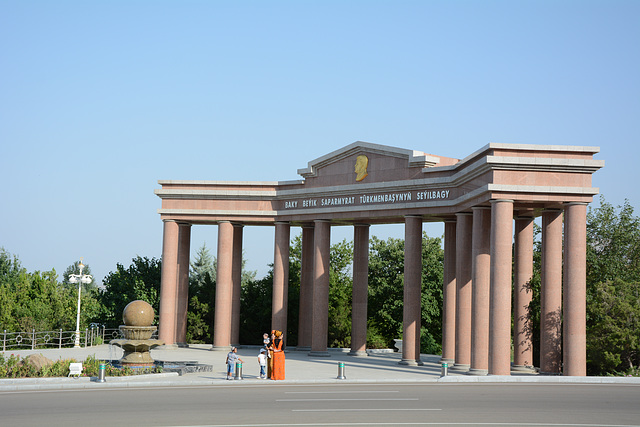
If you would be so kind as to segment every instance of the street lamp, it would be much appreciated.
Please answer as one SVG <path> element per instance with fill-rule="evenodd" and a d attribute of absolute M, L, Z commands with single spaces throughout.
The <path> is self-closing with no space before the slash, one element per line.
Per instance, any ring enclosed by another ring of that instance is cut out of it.
<path fill-rule="evenodd" d="M 69 282 L 73 284 L 78 283 L 78 292 L 77 313 L 76 326 L 74 348 L 80 348 L 80 334 L 79 325 L 80 317 L 81 295 L 81 287 L 83 283 L 87 284 L 91 283 L 92 279 L 92 275 L 83 275 L 82 272 L 85 266 L 82 263 L 82 257 L 78 266 L 81 274 L 69 274 Z"/>

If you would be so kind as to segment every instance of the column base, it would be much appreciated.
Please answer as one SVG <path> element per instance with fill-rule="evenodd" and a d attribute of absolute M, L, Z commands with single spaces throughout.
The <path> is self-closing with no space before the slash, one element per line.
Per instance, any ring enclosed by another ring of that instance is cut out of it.
<path fill-rule="evenodd" d="M 470 368 L 466 373 L 467 375 L 476 376 L 484 376 L 488 375 L 488 369 L 482 369 Z"/>
<path fill-rule="evenodd" d="M 528 373 L 535 373 L 536 371 L 534 367 L 533 366 L 519 365 L 512 365 L 511 367 L 511 371 L 515 372 Z"/>
<path fill-rule="evenodd" d="M 469 371 L 470 367 L 470 365 L 468 364 L 463 364 L 455 363 L 454 366 L 450 367 L 449 366 L 449 371 L 459 372 L 463 372 L 465 373 Z"/>
<path fill-rule="evenodd" d="M 455 364 L 455 360 L 450 358 L 441 358 L 440 362 L 439 362 L 440 364 L 445 363 L 446 363 L 451 367 Z"/>
<path fill-rule="evenodd" d="M 155 347 L 159 350 L 177 350 L 178 348 L 178 344 L 164 344 L 164 345 L 157 347 Z"/>
<path fill-rule="evenodd" d="M 365 351 L 351 351 L 346 355 L 357 357 L 368 357 L 368 354 L 365 349 Z"/>
<path fill-rule="evenodd" d="M 215 346 L 215 345 L 209 350 L 212 351 L 223 351 L 228 352 L 231 350 L 231 346 Z"/>
<path fill-rule="evenodd" d="M 181 343 L 176 343 L 176 346 L 180 348 L 189 348 L 189 345 L 185 342 L 179 342 Z"/>
<path fill-rule="evenodd" d="M 304 351 L 309 352 L 311 351 L 311 347 L 309 346 L 297 346 L 295 349 L 295 351 Z"/>
<path fill-rule="evenodd" d="M 403 359 L 399 362 L 398 363 L 399 365 L 412 366 L 422 366 L 425 364 L 419 359 Z"/>
<path fill-rule="evenodd" d="M 562 372 L 546 372 L 540 371 L 539 373 L 540 375 L 551 376 L 561 376 L 563 375 Z"/>
<path fill-rule="evenodd" d="M 308 354 L 308 356 L 313 357 L 331 357 L 328 351 L 310 351 Z"/>

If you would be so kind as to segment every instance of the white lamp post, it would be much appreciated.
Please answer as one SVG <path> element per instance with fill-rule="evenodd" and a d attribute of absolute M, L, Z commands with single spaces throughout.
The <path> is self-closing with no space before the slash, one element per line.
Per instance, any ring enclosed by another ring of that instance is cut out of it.
<path fill-rule="evenodd" d="M 77 313 L 76 326 L 74 348 L 80 348 L 80 334 L 79 325 L 80 317 L 81 295 L 81 287 L 83 283 L 87 284 L 91 283 L 92 279 L 92 275 L 83 275 L 82 272 L 85 266 L 82 263 L 82 257 L 79 264 L 80 275 L 73 274 L 69 275 L 69 282 L 73 284 L 78 283 L 78 294 Z"/>

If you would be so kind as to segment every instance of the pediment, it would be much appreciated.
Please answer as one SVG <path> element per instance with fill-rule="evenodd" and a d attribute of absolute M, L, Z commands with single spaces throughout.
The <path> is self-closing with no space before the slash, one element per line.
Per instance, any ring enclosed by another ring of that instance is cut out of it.
<path fill-rule="evenodd" d="M 366 178 L 357 181 L 375 182 L 413 178 L 422 173 L 422 169 L 437 166 L 440 162 L 440 158 L 418 151 L 376 144 L 361 141 L 357 141 L 351 144 L 309 162 L 307 167 L 298 170 L 298 174 L 308 180 L 319 179 L 323 181 L 329 180 L 328 184 L 350 184 L 356 182 L 358 175 L 355 171 L 359 156 L 366 156 L 367 167 Z"/>

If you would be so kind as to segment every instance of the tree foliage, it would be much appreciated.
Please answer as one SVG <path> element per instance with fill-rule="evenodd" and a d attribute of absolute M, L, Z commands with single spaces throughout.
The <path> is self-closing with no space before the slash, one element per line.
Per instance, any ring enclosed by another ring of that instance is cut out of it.
<path fill-rule="evenodd" d="M 368 325 L 368 346 L 379 347 L 381 342 L 388 347 L 392 347 L 394 339 L 401 338 L 403 330 L 404 240 L 393 238 L 383 241 L 374 236 L 370 243 L 369 276 Z M 423 232 L 422 249 L 421 351 L 437 355 L 441 351 L 442 329 L 442 288 L 444 255 L 441 238 L 431 238 Z"/>
<path fill-rule="evenodd" d="M 620 371 L 635 371 L 640 365 L 640 347 L 638 331 L 640 327 L 640 220 L 627 200 L 616 209 L 601 196 L 599 207 L 590 209 L 587 216 L 587 367 L 589 374 L 610 374 Z"/>
<path fill-rule="evenodd" d="M 10 331 L 50 331 L 59 329 L 68 330 L 75 329 L 77 309 L 77 288 L 68 286 L 59 282 L 55 270 L 44 272 L 37 271 L 30 273 L 22 267 L 17 257 L 11 255 L 2 248 L 0 252 L 0 328 Z M 98 316 L 99 308 L 94 292 L 86 292 L 82 295 L 81 303 L 82 307 L 80 321 L 81 328 L 87 327 L 89 323 Z"/>
<path fill-rule="evenodd" d="M 194 343 L 200 343 L 213 342 L 213 328 L 214 314 L 216 265 L 215 264 L 215 259 L 210 253 L 205 244 L 197 251 L 195 260 L 191 263 L 189 281 L 189 302 L 187 318 L 187 342 Z"/>
<path fill-rule="evenodd" d="M 80 269 L 79 267 L 80 261 L 76 261 L 68 267 L 63 274 L 62 281 L 63 279 L 63 285 L 70 288 L 77 288 L 77 285 L 70 283 L 69 279 L 72 274 L 79 275 L 80 273 Z M 98 287 L 95 282 L 95 278 L 92 276 L 91 282 L 86 284 L 81 283 L 82 288 L 82 292 L 88 292 L 97 291 Z M 91 269 L 89 265 L 84 265 L 82 272 L 83 275 L 91 275 Z"/>
<path fill-rule="evenodd" d="M 329 293 L 328 334 L 328 347 L 347 348 L 351 346 L 351 325 L 352 291 L 353 281 L 352 276 L 353 246 L 352 242 L 348 242 L 344 240 L 330 246 Z"/>
<path fill-rule="evenodd" d="M 599 207 L 589 209 L 587 217 L 587 283 L 590 288 L 600 283 L 610 282 L 616 279 L 626 282 L 640 282 L 640 219 L 634 215 L 634 210 L 627 200 L 616 209 L 601 196 Z"/>
<path fill-rule="evenodd" d="M 157 259 L 138 256 L 132 260 L 132 264 L 127 268 L 118 262 L 115 272 L 110 272 L 103 280 L 104 287 L 99 291 L 98 299 L 102 306 L 102 321 L 107 327 L 116 328 L 123 324 L 122 313 L 127 304 L 135 300 L 144 300 L 154 308 L 156 319 L 159 314 L 159 305 L 161 270 L 161 261 Z"/>
<path fill-rule="evenodd" d="M 591 325 L 589 329 L 588 351 L 589 359 L 589 368 L 592 373 L 613 373 L 619 371 L 629 371 L 640 366 L 640 305 L 640 283 L 629 283 L 618 279 L 599 284 L 593 293 L 590 308 Z"/>

